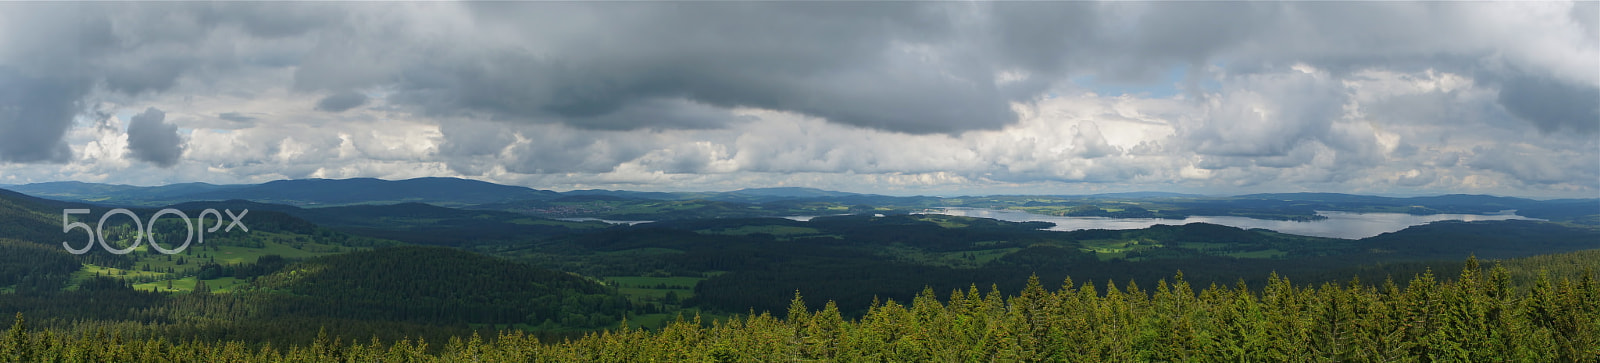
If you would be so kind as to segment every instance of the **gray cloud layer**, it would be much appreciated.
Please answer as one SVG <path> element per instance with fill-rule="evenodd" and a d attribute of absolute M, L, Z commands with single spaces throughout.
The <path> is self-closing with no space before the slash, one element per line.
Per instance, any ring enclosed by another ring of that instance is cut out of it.
<path fill-rule="evenodd" d="M 1583 134 L 1595 134 L 1600 128 L 1600 88 L 1572 84 L 1558 80 L 1533 76 L 1518 75 L 1502 84 L 1498 100 L 1508 111 L 1522 119 L 1535 124 L 1540 130 L 1548 132 L 1577 132 Z"/>
<path fill-rule="evenodd" d="M 394 118 L 429 120 L 438 127 L 406 140 L 436 138 L 420 157 L 463 175 L 620 173 L 636 167 L 666 174 L 749 172 L 800 173 L 956 173 L 969 179 L 1128 182 L 1174 180 L 1171 169 L 1193 166 L 1190 177 L 1223 178 L 1236 185 L 1269 182 L 1346 182 L 1387 172 L 1395 185 L 1424 186 L 1440 181 L 1467 182 L 1443 168 L 1466 167 L 1508 175 L 1521 183 L 1595 185 L 1594 174 L 1582 166 L 1559 173 L 1483 155 L 1494 152 L 1536 158 L 1573 147 L 1592 148 L 1600 127 L 1600 16 L 1594 3 L 1260 3 L 1246 2 L 1068 3 L 764 2 L 760 3 L 471 2 L 465 3 L 5 3 L 0 13 L 0 161 L 27 163 L 72 161 L 71 125 L 93 105 L 154 105 L 177 114 L 194 107 L 189 96 L 231 97 L 236 101 L 296 99 L 296 105 L 237 105 L 186 118 L 134 117 L 126 133 L 131 157 L 170 166 L 180 162 L 183 148 L 176 127 L 267 130 L 291 115 L 308 130 Z M 1058 126 L 1025 124 L 1040 103 L 1062 94 L 1101 90 L 1102 85 L 1175 88 L 1182 99 L 1094 115 Z M 351 155 L 380 140 L 356 131 L 345 137 L 220 135 L 217 144 L 273 152 L 278 163 L 315 150 Z M 1005 140 L 1009 149 L 978 143 L 961 153 L 923 152 L 946 160 L 910 162 L 909 146 L 865 147 L 851 143 L 909 142 L 895 135 L 921 135 L 930 140 L 976 140 L 973 135 L 1027 126 L 1061 134 Z M 747 116 L 750 109 L 823 119 L 829 131 L 877 136 L 814 134 L 816 126 L 793 130 L 801 140 L 767 140 L 788 149 L 749 147 L 736 139 L 754 124 L 776 127 Z M 1171 134 L 1128 143 L 1130 127 L 1106 119 L 1165 126 Z M 1512 142 L 1541 145 L 1533 149 L 1462 143 L 1484 135 L 1521 132 Z M 340 169 L 340 165 L 297 166 L 303 173 Z M 860 161 L 830 150 L 859 149 Z M 234 125 L 198 123 L 203 119 L 226 119 Z M 1595 158 L 1590 150 L 1577 154 L 1580 162 Z M 1451 152 L 1472 157 L 1446 163 Z M 952 166 L 981 160 L 987 167 Z"/>
<path fill-rule="evenodd" d="M 342 112 L 366 104 L 368 100 L 367 96 L 360 93 L 347 91 L 325 97 L 317 103 L 316 109 L 331 112 Z"/>
<path fill-rule="evenodd" d="M 85 90 L 81 82 L 24 75 L 8 67 L 0 66 L 0 160 L 16 162 L 64 162 L 70 157 L 70 151 L 62 139 L 71 124 L 72 117 L 79 112 L 79 102 Z"/>

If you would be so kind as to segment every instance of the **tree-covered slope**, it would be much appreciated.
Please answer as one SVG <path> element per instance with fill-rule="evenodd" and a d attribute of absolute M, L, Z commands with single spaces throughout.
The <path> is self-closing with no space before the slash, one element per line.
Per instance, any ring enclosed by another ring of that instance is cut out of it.
<path fill-rule="evenodd" d="M 605 222 L 579 222 L 548 219 L 502 211 L 460 209 L 413 202 L 384 205 L 357 205 L 330 207 L 304 208 L 289 205 L 262 203 L 243 200 L 229 200 L 181 203 L 170 207 L 186 210 L 196 210 L 205 208 L 279 212 L 341 232 L 417 244 L 461 247 L 488 244 L 514 244 L 540 238 L 609 227 Z"/>
<path fill-rule="evenodd" d="M 1551 253 L 1600 248 L 1600 227 L 1555 224 L 1546 222 L 1519 220 L 1481 221 L 1476 222 L 1444 221 L 1409 227 L 1403 230 L 1363 239 L 1359 244 L 1362 248 L 1377 255 L 1397 255 L 1415 259 L 1459 259 L 1471 254 L 1484 258 L 1512 258 L 1544 253 Z"/>
<path fill-rule="evenodd" d="M 230 266 L 240 284 L 225 292 L 211 292 L 209 288 L 196 287 L 193 292 L 155 292 L 131 287 L 122 276 L 95 276 L 78 283 L 78 289 L 0 293 L 0 311 L 19 312 L 35 317 L 37 326 L 56 330 L 107 329 L 122 331 L 128 336 L 161 337 L 174 340 L 241 341 L 256 344 L 307 344 L 321 329 L 336 335 L 391 340 L 424 338 L 436 341 L 481 330 L 515 329 L 532 331 L 543 336 L 568 336 L 616 324 L 630 307 L 628 300 L 607 287 L 577 276 L 453 249 L 430 247 L 395 247 L 333 255 L 289 263 L 269 255 L 255 263 Z M 10 268 L 6 259 L 0 257 L 0 268 Z"/>
<path fill-rule="evenodd" d="M 352 319 L 449 324 L 486 323 L 539 325 L 547 321 L 569 327 L 604 326 L 618 319 L 628 307 L 627 302 L 602 285 L 573 275 L 454 249 L 430 247 L 394 247 L 317 258 L 289 266 L 275 274 L 257 278 L 254 289 L 287 295 L 288 307 L 282 314 L 304 314 Z"/>
<path fill-rule="evenodd" d="M 7 190 L 0 189 L 0 238 L 19 240 L 44 244 L 58 244 L 61 239 L 61 208 L 82 208 L 82 205 L 38 198 Z"/>
<path fill-rule="evenodd" d="M 667 221 L 566 236 L 486 251 L 544 267 L 594 276 L 672 276 L 694 279 L 690 305 L 727 312 L 781 309 L 783 292 L 799 289 L 817 297 L 837 301 L 846 315 L 860 315 L 874 297 L 907 299 L 925 286 L 946 289 L 974 283 L 1012 288 L 1031 273 L 1051 280 L 1070 276 L 1100 280 L 1153 280 L 1182 269 L 1193 281 L 1230 284 L 1243 278 L 1252 287 L 1267 283 L 1261 277 L 1273 273 L 1322 281 L 1345 279 L 1352 275 L 1328 273 L 1365 265 L 1463 259 L 1474 254 L 1486 258 L 1503 258 L 1600 248 L 1600 230 L 1584 226 L 1532 221 L 1439 222 L 1364 240 L 1309 237 L 1201 223 L 1176 226 L 1162 225 L 1133 230 L 1086 230 L 1067 232 L 1040 230 L 1047 224 L 1006 222 L 989 219 L 917 214 L 912 215 L 819 217 L 806 222 L 783 219 L 720 219 Z"/>
<path fill-rule="evenodd" d="M 1507 268 L 1484 269 L 1471 259 L 1453 279 L 1427 273 L 1413 277 L 1404 288 L 1392 283 L 1377 287 L 1357 283 L 1304 286 L 1274 275 L 1264 288 L 1191 285 L 1181 274 L 1170 280 L 1122 284 L 1066 281 L 1056 285 L 1033 278 L 1015 295 L 973 286 L 943 295 L 928 288 L 909 301 L 877 301 L 862 318 L 845 318 L 833 303 L 807 305 L 798 292 L 782 313 L 760 312 L 705 326 L 699 318 L 681 319 L 655 332 L 624 328 L 562 341 L 541 340 L 519 332 L 452 339 L 436 352 L 415 341 L 346 341 L 342 336 L 322 334 L 307 344 L 250 349 L 236 342 L 144 340 L 125 340 L 118 336 L 30 331 L 24 320 L 16 320 L 0 342 L 0 360 L 49 361 L 85 356 L 125 362 L 293 361 L 426 362 L 777 362 L 781 361 L 1016 362 L 1178 361 L 1197 362 L 1406 362 L 1439 361 L 1591 362 L 1600 359 L 1600 289 L 1592 272 L 1574 279 L 1541 277 L 1526 289 L 1515 289 Z"/>

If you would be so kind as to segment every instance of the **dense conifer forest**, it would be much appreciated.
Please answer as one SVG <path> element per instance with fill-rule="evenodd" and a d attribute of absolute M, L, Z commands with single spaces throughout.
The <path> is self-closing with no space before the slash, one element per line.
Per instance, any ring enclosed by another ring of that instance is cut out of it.
<path fill-rule="evenodd" d="M 1122 230 L 1048 231 L 1049 224 L 930 214 L 854 214 L 798 220 L 775 218 L 685 219 L 635 225 L 554 220 L 507 213 L 412 204 L 305 209 L 235 201 L 185 204 L 185 208 L 250 208 L 250 231 L 221 232 L 179 254 L 92 252 L 74 255 L 61 248 L 57 222 L 59 202 L 0 194 L 0 223 L 13 238 L 0 238 L 0 330 L 0 362 L 299 361 L 325 362 L 492 361 L 906 361 L 1600 361 L 1600 325 L 1594 269 L 1600 268 L 1599 229 L 1586 224 L 1539 221 L 1436 222 L 1360 240 L 1302 236 L 1204 223 Z M 136 234 L 131 222 L 116 218 L 104 230 L 116 246 L 129 246 Z M 148 230 L 165 244 L 183 236 L 182 224 L 164 220 Z"/>
<path fill-rule="evenodd" d="M 859 319 L 845 319 L 833 303 L 808 303 L 796 292 L 787 312 L 758 312 L 709 323 L 697 317 L 682 318 L 658 330 L 617 328 L 569 339 L 545 339 L 512 330 L 486 336 L 477 333 L 440 340 L 335 336 L 322 331 L 309 343 L 284 345 L 142 336 L 136 329 L 116 325 L 57 329 L 33 329 L 26 315 L 18 314 L 0 340 L 0 359 L 23 362 L 530 362 L 577 362 L 701 361 L 720 362 L 829 361 L 969 362 L 978 361 L 1213 361 L 1217 362 L 1318 361 L 1387 362 L 1466 361 L 1584 362 L 1600 360 L 1600 286 L 1591 267 L 1574 278 L 1541 271 L 1525 286 L 1515 279 L 1541 260 L 1486 268 L 1469 258 L 1458 273 L 1448 278 L 1426 271 L 1400 284 L 1390 279 L 1374 286 L 1358 280 L 1302 287 L 1274 274 L 1262 289 L 1223 285 L 1193 286 L 1181 274 L 1151 283 L 1075 282 L 1068 278 L 1057 286 L 1032 277 L 1017 295 L 972 286 L 942 295 L 928 288 L 909 302 L 889 300 L 876 303 Z"/>

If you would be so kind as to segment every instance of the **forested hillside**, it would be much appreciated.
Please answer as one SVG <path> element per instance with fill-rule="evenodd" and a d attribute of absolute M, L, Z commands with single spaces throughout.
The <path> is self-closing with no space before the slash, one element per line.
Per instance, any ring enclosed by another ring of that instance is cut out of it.
<path fill-rule="evenodd" d="M 33 317 L 35 326 L 64 331 L 112 329 L 136 336 L 278 344 L 309 343 L 320 329 L 346 336 L 374 337 L 389 341 L 410 337 L 444 338 L 469 334 L 475 329 L 488 330 L 515 328 L 560 335 L 613 326 L 631 306 L 627 299 L 594 282 L 579 277 L 453 249 L 430 247 L 396 247 L 334 255 L 289 264 L 270 255 L 255 263 L 231 266 L 231 270 L 245 281 L 227 293 L 211 293 L 202 283 L 190 293 L 176 294 L 135 290 L 121 279 L 103 276 L 88 278 L 75 290 L 0 294 L 0 308 Z"/>
<path fill-rule="evenodd" d="M 1301 287 L 1275 275 L 1262 290 L 1225 286 L 1193 286 L 1181 275 L 1144 285 L 1065 281 L 1053 289 L 1034 277 L 1017 296 L 971 287 L 941 296 L 928 288 L 908 303 L 890 300 L 875 304 L 861 319 L 845 319 L 833 303 L 808 305 L 797 293 L 782 317 L 761 313 L 706 325 L 700 319 L 680 320 L 657 331 L 622 328 L 562 341 L 541 340 L 519 332 L 437 341 L 402 340 L 397 343 L 321 334 L 307 345 L 257 347 L 237 342 L 130 339 L 118 332 L 92 331 L 65 333 L 31 330 L 21 314 L 0 342 L 0 358 L 14 361 L 235 362 L 305 361 L 310 362 L 578 362 L 697 361 L 716 362 L 833 361 L 1188 361 L 1211 362 L 1272 361 L 1504 361 L 1575 362 L 1600 360 L 1600 286 L 1591 270 L 1577 279 L 1540 277 L 1525 290 L 1515 288 L 1508 267 L 1484 269 L 1471 259 L 1454 279 L 1439 278 L 1430 272 L 1413 277 L 1404 289 L 1391 281 L 1375 287 L 1356 282 Z"/>
<path fill-rule="evenodd" d="M 788 301 L 783 295 L 798 289 L 818 298 L 837 301 L 846 316 L 860 316 L 874 297 L 908 300 L 927 285 L 942 291 L 974 283 L 995 284 L 1014 292 L 1030 274 L 1054 281 L 1071 275 L 1080 279 L 1153 281 L 1181 269 L 1195 282 L 1231 284 L 1243 278 L 1250 287 L 1265 286 L 1267 275 L 1274 272 L 1306 281 L 1339 281 L 1356 275 L 1344 270 L 1365 265 L 1461 260 L 1474 254 L 1487 258 L 1508 258 L 1600 248 L 1600 228 L 1530 221 L 1439 222 L 1362 240 L 1309 237 L 1201 223 L 1127 230 L 1046 231 L 1047 223 L 1024 223 L 930 214 L 884 216 L 862 215 L 821 217 L 805 221 L 771 218 L 668 221 L 613 228 L 514 245 L 482 246 L 474 250 L 507 257 L 545 268 L 604 277 L 643 277 L 684 285 L 677 295 L 687 297 L 684 304 L 733 313 L 755 310 L 782 310 Z"/>
<path fill-rule="evenodd" d="M 193 202 L 178 204 L 170 207 L 186 210 L 196 210 L 206 208 L 280 212 L 334 230 L 351 234 L 417 244 L 462 247 L 489 244 L 509 244 L 524 243 L 548 237 L 605 228 L 610 225 L 599 221 L 579 222 L 548 219 L 501 211 L 455 209 L 420 203 L 405 203 L 389 205 L 360 205 L 335 207 L 303 208 L 286 205 L 261 203 L 239 200 L 215 202 Z"/>
<path fill-rule="evenodd" d="M 0 223 L 0 238 L 37 242 L 41 243 L 60 239 L 59 210 L 50 211 L 51 207 L 59 207 L 67 204 L 32 197 L 0 188 Z"/>
<path fill-rule="evenodd" d="M 276 273 L 256 279 L 246 290 L 277 291 L 286 293 L 283 315 L 322 316 L 348 319 L 411 322 L 430 324 L 514 324 L 543 325 L 548 329 L 560 327 L 599 327 L 612 325 L 629 306 L 627 301 L 603 286 L 580 277 L 454 249 L 421 247 L 398 247 L 324 257 L 289 266 Z"/>
<path fill-rule="evenodd" d="M 1600 229 L 1580 224 L 1531 221 L 1437 222 L 1361 240 L 1312 237 L 1202 223 L 1123 230 L 1048 231 L 1049 224 L 942 215 L 865 213 L 796 220 L 777 218 L 680 219 L 632 225 L 553 220 L 506 212 L 449 208 L 417 203 L 310 208 L 237 201 L 187 203 L 174 206 L 196 216 L 201 208 L 253 210 L 244 221 L 251 231 L 218 232 L 180 254 L 92 252 L 74 256 L 60 248 L 59 202 L 0 194 L 0 223 L 25 240 L 0 238 L 0 328 L 13 312 L 27 319 L 12 336 L 0 338 L 0 360 L 66 360 L 75 353 L 105 361 L 262 360 L 371 361 L 390 354 L 416 360 L 638 361 L 658 357 L 702 361 L 861 361 L 1301 360 L 1388 361 L 1521 357 L 1525 360 L 1582 360 L 1591 357 L 1595 326 L 1593 274 L 1600 250 L 1560 253 L 1600 247 Z M 109 244 L 128 247 L 137 236 L 130 218 L 119 217 L 104 225 Z M 185 228 L 175 218 L 148 227 L 163 244 L 180 242 Z M 1504 268 L 1486 271 L 1461 260 L 1471 255 L 1497 260 Z M 1467 271 L 1458 278 L 1435 279 L 1429 271 Z M 792 299 L 797 290 L 813 302 L 808 310 Z M 405 242 L 456 247 L 402 246 Z M 1535 344 L 1559 339 L 1572 345 Z"/>
<path fill-rule="evenodd" d="M 1192 216 L 1236 216 L 1262 219 L 1306 221 L 1323 219 L 1319 211 L 1407 213 L 1417 215 L 1494 213 L 1514 210 L 1518 215 L 1555 221 L 1597 225 L 1600 221 L 1600 199 L 1537 200 L 1481 195 L 1448 195 L 1402 198 L 1326 193 L 1292 193 L 1215 196 L 1153 192 L 1115 193 L 1087 195 L 1004 195 L 944 197 L 904 197 L 848 193 L 802 188 L 747 189 L 723 192 L 647 192 L 580 190 L 559 193 L 458 178 L 423 178 L 400 180 L 356 178 L 335 180 L 323 179 L 281 180 L 258 184 L 224 185 L 190 183 L 151 187 L 71 182 L 57 182 L 10 186 L 13 190 L 48 198 L 113 206 L 153 207 L 193 201 L 239 199 L 304 207 L 419 203 L 484 210 L 507 211 L 542 217 L 589 217 L 616 220 L 664 220 L 829 215 L 871 212 L 893 214 L 953 207 L 1018 210 L 1047 215 L 1095 217 L 1181 219 Z"/>

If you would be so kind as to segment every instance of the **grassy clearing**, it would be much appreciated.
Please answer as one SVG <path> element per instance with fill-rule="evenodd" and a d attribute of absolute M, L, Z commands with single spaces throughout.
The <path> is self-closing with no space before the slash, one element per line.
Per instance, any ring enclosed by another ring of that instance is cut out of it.
<path fill-rule="evenodd" d="M 678 300 L 687 299 L 694 296 L 693 287 L 706 278 L 700 277 L 651 277 L 629 276 L 612 276 L 601 278 L 607 285 L 618 287 L 618 292 L 626 296 L 635 303 L 662 302 L 667 296 L 669 292 L 676 296 Z"/>
<path fill-rule="evenodd" d="M 976 268 L 1014 252 L 1022 249 L 1017 247 L 993 249 L 943 252 L 932 252 L 904 246 L 892 246 L 885 248 L 886 255 L 891 256 L 902 262 L 933 266 L 940 266 L 954 268 Z"/>
<path fill-rule="evenodd" d="M 119 278 L 134 279 L 157 279 L 169 275 L 165 273 L 136 270 L 126 270 L 108 267 L 99 266 L 85 263 L 79 270 L 74 272 L 70 277 L 67 285 L 63 290 L 72 291 L 77 290 L 81 282 L 95 276 L 107 276 Z"/>
<path fill-rule="evenodd" d="M 364 248 L 357 248 L 311 243 L 300 244 L 298 248 L 288 244 L 273 242 L 264 242 L 260 248 L 231 245 L 216 245 L 194 246 L 182 253 L 174 255 L 151 254 L 142 258 L 134 265 L 139 266 L 149 265 L 154 271 L 164 271 L 168 267 L 172 267 L 176 270 L 196 268 L 199 263 L 211 262 L 225 265 L 231 264 L 254 263 L 260 256 L 277 255 L 291 259 L 301 259 L 362 250 Z M 183 258 L 186 262 L 181 265 L 177 264 L 177 258 Z"/>
<path fill-rule="evenodd" d="M 1079 241 L 1082 251 L 1095 253 L 1096 257 L 1102 261 L 1107 261 L 1115 259 L 1126 259 L 1129 252 L 1133 252 L 1163 247 L 1163 245 L 1152 240 L 1143 239 L 1119 240 L 1101 239 L 1103 240 L 1089 240 Z"/>
<path fill-rule="evenodd" d="M 304 259 L 367 249 L 296 241 L 299 236 L 278 234 L 267 232 L 250 232 L 250 243 L 244 243 L 237 237 L 210 239 L 203 245 L 192 245 L 182 253 L 171 255 L 162 254 L 152 251 L 148 244 L 142 244 L 129 254 L 137 258 L 131 269 L 122 269 L 86 264 L 73 274 L 66 289 L 74 291 L 81 282 L 96 275 L 120 278 L 133 282 L 135 287 L 141 290 L 188 292 L 193 290 L 195 279 L 192 275 L 205 263 L 214 263 L 222 265 L 236 265 L 254 263 L 262 256 L 275 255 L 290 259 Z M 205 281 L 211 291 L 217 293 L 230 292 L 234 286 L 244 283 L 229 277 Z M 173 289 L 166 288 L 169 279 L 173 284 Z M 258 244 L 262 247 L 248 247 Z"/>
<path fill-rule="evenodd" d="M 919 220 L 932 222 L 937 224 L 941 227 L 949 229 L 960 228 L 964 228 L 969 226 L 969 224 L 959 222 L 950 218 L 946 218 L 941 215 L 937 215 L 929 214 Z"/>
<path fill-rule="evenodd" d="M 133 289 L 144 291 L 175 292 L 188 293 L 193 292 L 198 281 L 193 276 L 179 279 L 137 284 L 133 285 Z M 209 290 L 213 293 L 227 293 L 240 286 L 247 285 L 246 281 L 241 280 L 231 277 L 225 277 L 216 279 L 204 280 Z M 171 281 L 171 288 L 168 288 L 168 281 Z"/>
<path fill-rule="evenodd" d="M 1122 253 L 1147 249 L 1163 247 L 1163 245 L 1151 240 L 1138 239 L 1126 240 L 1119 240 L 1102 239 L 1100 240 L 1088 240 L 1080 241 L 1080 243 L 1086 251 L 1098 253 Z"/>

